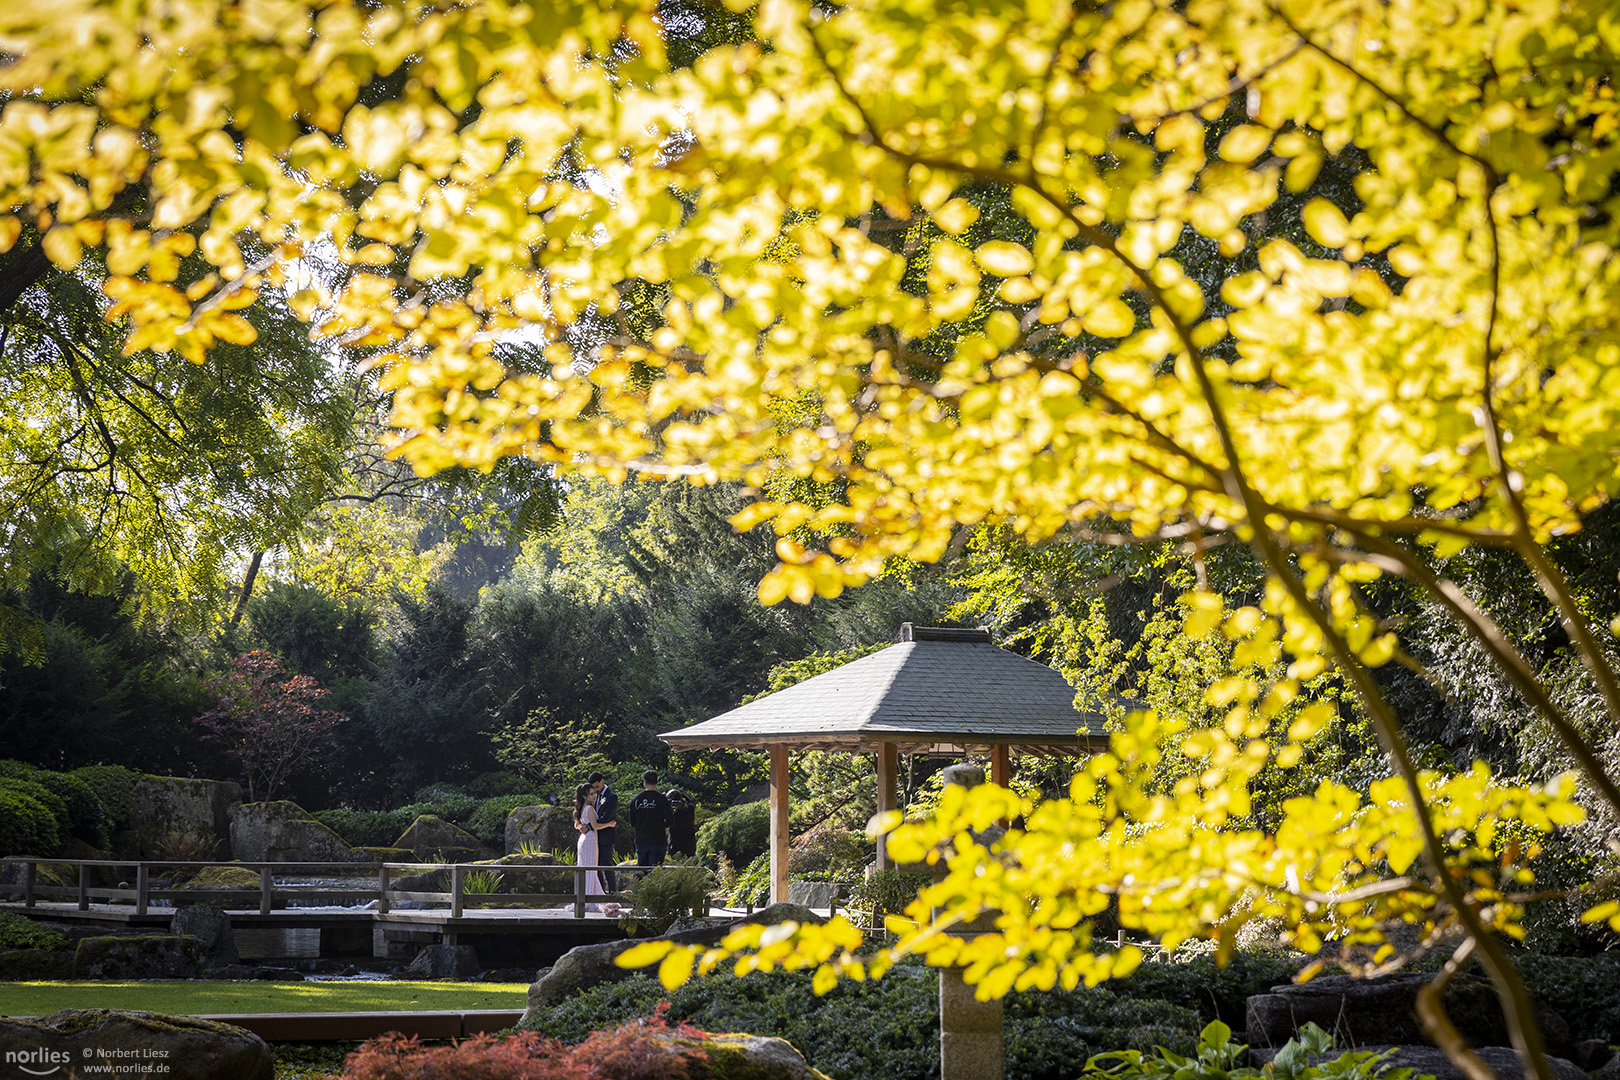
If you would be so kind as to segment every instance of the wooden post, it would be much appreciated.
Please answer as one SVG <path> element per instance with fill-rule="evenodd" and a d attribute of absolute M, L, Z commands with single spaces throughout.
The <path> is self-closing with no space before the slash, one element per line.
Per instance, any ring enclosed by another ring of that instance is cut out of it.
<path fill-rule="evenodd" d="M 89 879 L 90 867 L 84 863 L 79 864 L 77 906 L 78 910 L 85 911 L 89 909 Z"/>
<path fill-rule="evenodd" d="M 36 863 L 30 860 L 25 864 L 24 879 L 24 904 L 26 908 L 32 908 L 36 906 L 35 890 L 36 882 Z"/>
<path fill-rule="evenodd" d="M 585 916 L 586 876 L 587 871 L 576 867 L 574 873 L 575 917 L 582 920 Z"/>
<path fill-rule="evenodd" d="M 379 869 L 379 877 L 378 882 L 379 896 L 377 910 L 379 914 L 388 914 L 390 909 L 390 903 L 387 895 L 387 891 L 389 886 L 390 870 L 387 865 L 382 865 Z"/>
<path fill-rule="evenodd" d="M 878 744 L 875 755 L 876 775 L 876 796 L 877 812 L 881 815 L 887 811 L 899 809 L 897 786 L 898 760 L 898 745 L 886 742 Z M 877 839 L 876 868 L 880 870 L 891 869 L 893 864 L 887 851 L 886 836 Z"/>
<path fill-rule="evenodd" d="M 452 892 L 451 903 L 451 917 L 459 919 L 463 914 L 463 892 L 465 868 L 459 864 L 452 866 L 451 877 Z"/>
<path fill-rule="evenodd" d="M 136 890 L 135 915 L 142 916 L 147 915 L 149 904 L 149 891 L 150 883 L 148 866 L 143 862 L 136 865 Z"/>
<path fill-rule="evenodd" d="M 1010 748 L 1005 744 L 996 744 L 991 746 L 990 755 L 990 778 L 992 783 L 1005 788 L 1011 785 L 1011 769 Z M 999 824 L 1004 828 L 1009 827 L 1011 823 L 1005 819 L 1000 819 Z"/>
<path fill-rule="evenodd" d="M 260 867 L 260 915 L 270 915 L 273 907 L 273 886 L 272 873 L 269 867 Z"/>
<path fill-rule="evenodd" d="M 990 778 L 992 783 L 1002 787 L 1010 787 L 1011 779 L 1011 771 L 1010 748 L 1005 744 L 996 744 L 991 747 L 990 758 Z"/>
<path fill-rule="evenodd" d="M 786 746 L 778 744 L 770 747 L 770 903 L 785 902 L 788 898 L 789 793 L 789 753 Z"/>

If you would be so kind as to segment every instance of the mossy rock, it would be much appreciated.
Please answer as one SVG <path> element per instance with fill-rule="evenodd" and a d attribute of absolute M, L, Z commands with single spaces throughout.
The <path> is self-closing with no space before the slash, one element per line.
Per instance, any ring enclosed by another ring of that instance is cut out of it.
<path fill-rule="evenodd" d="M 360 861 L 384 863 L 417 862 L 416 853 L 408 848 L 385 846 L 357 846 L 352 849 Z"/>
<path fill-rule="evenodd" d="M 279 800 L 269 802 L 242 804 L 232 811 L 230 821 L 231 848 L 236 858 L 251 862 L 319 863 L 357 861 L 354 849 L 333 830 L 316 819 L 296 803 Z"/>
<path fill-rule="evenodd" d="M 418 817 L 395 841 L 394 847 L 411 850 L 419 860 L 431 862 L 473 862 L 492 858 L 495 854 L 482 846 L 477 837 L 455 825 L 429 813 Z"/>
<path fill-rule="evenodd" d="M 74 978 L 112 980 L 181 978 L 187 979 L 200 977 L 204 964 L 204 943 L 196 937 L 168 935 L 137 935 L 82 938 L 74 954 Z"/>
<path fill-rule="evenodd" d="M 164 1080 L 274 1080 L 274 1058 L 263 1039 L 241 1028 L 191 1017 L 122 1010 L 65 1010 L 37 1019 L 0 1019 L 0 1058 L 33 1061 L 45 1067 L 71 1063 L 70 1071 L 84 1062 L 100 1060 L 98 1052 L 113 1048 L 137 1048 L 167 1067 Z"/>
<path fill-rule="evenodd" d="M 205 868 L 193 877 L 174 887 L 181 890 L 259 889 L 261 885 L 259 872 L 240 866 L 226 865 Z"/>
<path fill-rule="evenodd" d="M 0 981 L 11 982 L 60 981 L 74 978 L 75 953 L 70 950 L 22 949 L 0 949 Z"/>
<path fill-rule="evenodd" d="M 830 1080 L 827 1075 L 809 1065 L 800 1052 L 784 1039 L 750 1034 L 706 1033 L 699 1037 L 671 1033 L 654 1036 L 682 1057 L 693 1057 L 702 1062 L 705 1076 L 718 1080 Z"/>
<path fill-rule="evenodd" d="M 149 857 L 158 854 L 157 849 L 170 837 L 192 835 L 212 838 L 217 844 L 215 854 L 231 858 L 229 850 L 232 810 L 241 803 L 242 793 L 240 786 L 234 783 L 176 777 L 143 776 L 135 784 L 130 796 L 129 815 L 139 834 L 142 854 Z"/>

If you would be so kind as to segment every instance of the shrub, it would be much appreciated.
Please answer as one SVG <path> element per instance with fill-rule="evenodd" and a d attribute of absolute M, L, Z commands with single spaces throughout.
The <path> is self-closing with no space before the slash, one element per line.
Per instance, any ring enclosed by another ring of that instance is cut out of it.
<path fill-rule="evenodd" d="M 531 1033 L 503 1037 L 481 1036 L 450 1046 L 423 1046 L 416 1040 L 390 1035 L 368 1042 L 346 1060 L 343 1076 L 355 1080 L 696 1080 L 713 1075 L 706 1067 L 708 1057 L 697 1044 L 707 1033 L 683 1025 L 672 1029 L 657 1017 L 620 1024 L 594 1033 L 574 1047 Z M 667 1033 L 675 1039 L 659 1038 Z"/>
<path fill-rule="evenodd" d="M 482 773 L 464 785 L 464 792 L 481 799 L 487 799 L 510 795 L 520 794 L 529 790 L 532 784 L 516 773 L 509 771 L 495 771 Z"/>
<path fill-rule="evenodd" d="M 723 853 L 736 865 L 745 865 L 769 849 L 769 806 L 765 801 L 759 801 L 729 808 L 708 821 L 699 829 L 697 836 L 697 854 L 704 858 Z"/>
<path fill-rule="evenodd" d="M 25 778 L 49 791 L 62 801 L 66 815 L 58 818 L 59 827 L 81 841 L 96 847 L 105 847 L 109 841 L 109 830 L 112 823 L 111 816 L 93 787 L 83 779 L 71 774 L 40 769 Z"/>
<path fill-rule="evenodd" d="M 852 890 L 848 905 L 852 917 L 861 925 L 871 928 L 882 927 L 885 914 L 900 914 L 917 896 L 919 892 L 930 881 L 926 875 L 905 873 L 892 869 L 884 869 L 872 872 Z"/>
<path fill-rule="evenodd" d="M 725 885 L 724 899 L 728 905 L 735 906 L 751 905 L 759 906 L 768 902 L 770 886 L 769 854 L 758 856 L 739 873 L 732 875 Z"/>
<path fill-rule="evenodd" d="M 938 985 L 936 972 L 919 964 L 902 964 L 881 979 L 864 983 L 842 982 L 821 998 L 811 993 L 809 973 L 761 972 L 740 979 L 725 973 L 694 979 L 668 993 L 653 979 L 639 975 L 622 982 L 590 988 L 552 1007 L 537 1017 L 537 1030 L 568 1043 L 585 1039 L 591 1031 L 631 1016 L 652 1014 L 664 1000 L 670 1004 L 666 1016 L 709 1030 L 733 1030 L 785 1038 L 801 1051 L 810 1064 L 837 1080 L 921 1080 L 938 1076 Z M 1071 1080 L 1091 1054 L 1124 1048 L 1148 1050 L 1157 1045 L 1189 1052 L 1197 1043 L 1199 1026 L 1195 1014 L 1167 1003 L 1136 1001 L 1099 989 L 1021 994 L 1008 999 L 1006 1026 L 1008 1080 Z"/>
<path fill-rule="evenodd" d="M 668 864 L 636 877 L 629 890 L 630 911 L 619 923 L 633 934 L 652 936 L 663 934 L 677 918 L 696 914 L 715 887 L 714 875 L 704 867 L 697 865 Z"/>
<path fill-rule="evenodd" d="M 451 785 L 433 785 L 418 793 L 417 800 L 398 809 L 394 813 L 409 814 L 401 831 L 419 816 L 431 815 L 463 827 L 478 808 L 480 802 L 472 796 L 460 792 Z M 432 795 L 428 799 L 423 795 Z"/>
<path fill-rule="evenodd" d="M 384 811 L 359 811 L 339 808 L 315 812 L 313 816 L 335 832 L 353 847 L 388 847 L 415 821 L 415 815 L 404 810 Z"/>
<path fill-rule="evenodd" d="M 0 911 L 0 950 L 13 949 L 64 950 L 68 948 L 68 939 L 64 934 L 36 922 L 24 916 Z"/>
<path fill-rule="evenodd" d="M 1192 1011 L 1204 1025 L 1217 1020 L 1235 1028 L 1244 1028 L 1247 1023 L 1247 997 L 1268 992 L 1271 986 L 1290 982 L 1307 961 L 1303 958 L 1258 951 L 1236 951 L 1224 967 L 1217 966 L 1213 957 L 1203 956 L 1184 962 L 1144 964 L 1126 979 L 1108 982 L 1108 988 L 1115 994 L 1141 1000 L 1166 1001 Z"/>
<path fill-rule="evenodd" d="M 50 807 L 34 793 L 44 791 L 36 786 L 13 780 L 0 780 L 0 856 L 17 855 L 50 856 L 59 849 L 60 841 L 57 818 Z"/>
<path fill-rule="evenodd" d="M 1598 1039 L 1610 1044 L 1620 1040 L 1620 954 L 1606 953 L 1591 957 L 1555 957 L 1530 954 L 1517 956 L 1515 960 L 1526 986 L 1535 998 L 1555 1011 L 1568 1022 L 1574 1040 Z"/>
<path fill-rule="evenodd" d="M 509 814 L 519 807 L 537 805 L 544 802 L 544 797 L 532 793 L 526 794 L 508 794 L 483 799 L 469 817 L 464 827 L 482 842 L 497 850 L 504 850 L 506 821 Z"/>
<path fill-rule="evenodd" d="M 1333 1037 L 1313 1023 L 1307 1023 L 1277 1053 L 1272 1062 L 1261 1068 L 1237 1065 L 1247 1047 L 1230 1041 L 1231 1029 L 1217 1020 L 1203 1028 L 1191 1060 L 1160 1046 L 1148 1054 L 1135 1049 L 1105 1053 L 1086 1063 L 1085 1077 L 1115 1080 L 1169 1080 L 1192 1076 L 1226 1080 L 1372 1080 L 1386 1074 L 1390 1080 L 1434 1080 L 1433 1076 L 1412 1076 L 1410 1068 L 1391 1071 L 1386 1059 L 1395 1053 L 1395 1047 L 1379 1053 L 1352 1050 L 1329 1060 L 1325 1055 L 1335 1047 Z"/>
<path fill-rule="evenodd" d="M 72 775 L 88 783 L 95 792 L 107 813 L 108 819 L 113 828 L 126 828 L 130 822 L 130 808 L 134 789 L 142 774 L 119 765 L 97 765 L 83 767 L 73 770 Z"/>
<path fill-rule="evenodd" d="M 839 828 L 829 821 L 816 825 L 793 839 L 789 854 L 789 865 L 792 876 L 825 875 L 827 880 L 849 882 L 858 881 L 865 866 L 873 857 L 873 845 L 860 832 Z"/>
<path fill-rule="evenodd" d="M 570 1049 L 559 1042 L 530 1034 L 501 1039 L 483 1035 L 452 1046 L 423 1046 L 415 1039 L 392 1034 L 368 1042 L 347 1058 L 343 1075 L 354 1080 L 588 1080 L 590 1075 L 583 1066 L 572 1062 Z"/>

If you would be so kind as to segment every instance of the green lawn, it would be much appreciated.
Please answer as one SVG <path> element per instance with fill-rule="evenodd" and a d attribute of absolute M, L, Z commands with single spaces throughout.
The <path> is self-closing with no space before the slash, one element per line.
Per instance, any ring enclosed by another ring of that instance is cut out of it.
<path fill-rule="evenodd" d="M 416 1011 L 454 1010 L 465 1011 L 523 1009 L 528 984 L 378 981 L 354 982 L 283 982 L 167 981 L 163 982 L 68 982 L 0 983 L 0 1016 L 42 1015 L 64 1008 L 121 1008 L 189 1015 L 248 1013 Z"/>

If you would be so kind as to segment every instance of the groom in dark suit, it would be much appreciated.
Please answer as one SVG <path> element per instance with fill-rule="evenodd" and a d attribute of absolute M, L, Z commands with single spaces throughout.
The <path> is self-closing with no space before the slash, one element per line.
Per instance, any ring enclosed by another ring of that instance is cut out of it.
<path fill-rule="evenodd" d="M 587 779 L 596 795 L 594 803 L 598 822 L 604 825 L 597 831 L 598 845 L 598 865 L 611 866 L 616 862 L 616 820 L 618 805 L 618 797 L 607 785 L 603 774 L 595 772 Z M 601 873 L 604 890 L 610 893 L 616 891 L 615 873 L 604 869 Z"/>

